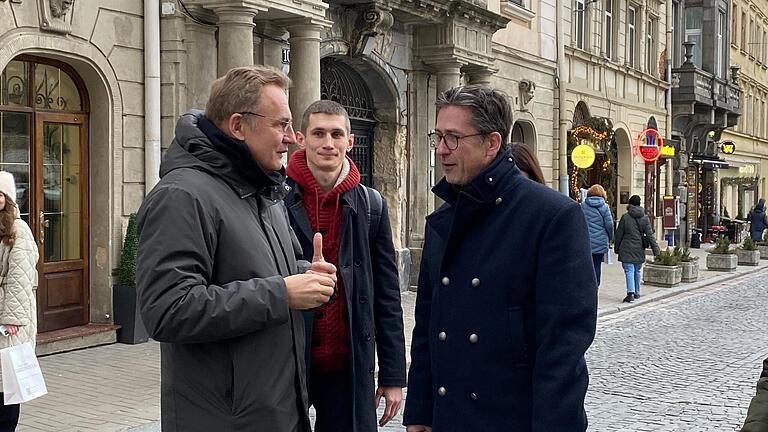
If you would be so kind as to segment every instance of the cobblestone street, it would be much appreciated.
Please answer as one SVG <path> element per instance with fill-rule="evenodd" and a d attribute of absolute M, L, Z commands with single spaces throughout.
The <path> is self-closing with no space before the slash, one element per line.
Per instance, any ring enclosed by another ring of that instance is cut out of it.
<path fill-rule="evenodd" d="M 754 393 L 763 358 L 768 356 L 768 336 L 766 332 L 766 311 L 768 307 L 768 288 L 765 282 L 765 271 L 698 290 L 694 293 L 663 301 L 602 319 L 598 326 L 598 335 L 588 354 L 591 380 L 587 403 L 591 431 L 669 431 L 716 432 L 737 431 L 743 423 L 749 402 Z"/>

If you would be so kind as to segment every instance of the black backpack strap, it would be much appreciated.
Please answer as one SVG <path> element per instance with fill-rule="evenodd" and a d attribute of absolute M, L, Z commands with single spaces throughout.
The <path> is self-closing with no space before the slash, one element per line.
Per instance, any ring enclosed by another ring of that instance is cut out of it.
<path fill-rule="evenodd" d="M 368 226 L 369 242 L 372 242 L 378 232 L 379 228 L 383 204 L 382 197 L 378 191 L 361 184 L 364 192 L 363 194 L 365 201 Z"/>

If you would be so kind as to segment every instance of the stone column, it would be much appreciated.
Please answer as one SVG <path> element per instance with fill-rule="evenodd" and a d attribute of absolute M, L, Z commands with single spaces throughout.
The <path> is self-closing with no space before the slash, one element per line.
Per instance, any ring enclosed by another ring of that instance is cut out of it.
<path fill-rule="evenodd" d="M 460 72 L 461 64 L 457 62 L 451 62 L 442 64 L 436 66 L 437 72 L 437 93 L 438 95 L 447 90 L 460 85 L 461 71 Z M 436 154 L 435 153 L 433 185 L 439 182 L 443 176 L 442 168 Z M 436 197 L 435 198 L 435 208 L 442 204 L 442 200 Z"/>
<path fill-rule="evenodd" d="M 253 65 L 253 34 L 254 24 L 253 19 L 258 11 L 252 9 L 241 7 L 214 8 L 218 18 L 219 35 L 218 40 L 218 75 L 223 76 L 232 68 L 236 67 Z"/>
<path fill-rule="evenodd" d="M 493 75 L 498 71 L 493 69 L 487 68 L 479 68 L 481 69 L 476 69 L 469 72 L 468 77 L 469 84 L 483 85 L 490 86 Z"/>
<path fill-rule="evenodd" d="M 291 59 L 289 75 L 294 84 L 290 90 L 289 99 L 290 106 L 293 116 L 294 128 L 299 131 L 301 127 L 301 118 L 306 108 L 313 102 L 320 99 L 320 36 L 322 28 L 319 24 L 303 23 L 288 26 Z"/>
<path fill-rule="evenodd" d="M 258 26 L 258 31 L 262 40 L 261 44 L 263 64 L 271 66 L 281 70 L 283 69 L 282 56 L 283 49 L 287 44 L 281 40 L 286 30 L 271 23 L 260 23 Z"/>

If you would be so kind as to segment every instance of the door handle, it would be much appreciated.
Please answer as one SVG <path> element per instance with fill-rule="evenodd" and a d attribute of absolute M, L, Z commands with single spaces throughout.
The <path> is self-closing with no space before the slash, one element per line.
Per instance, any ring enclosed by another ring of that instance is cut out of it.
<path fill-rule="evenodd" d="M 44 243 L 45 236 L 44 231 L 45 233 L 45 228 L 49 228 L 50 226 L 50 219 L 44 219 L 44 215 L 45 216 L 43 211 L 41 211 L 40 214 L 40 243 Z"/>

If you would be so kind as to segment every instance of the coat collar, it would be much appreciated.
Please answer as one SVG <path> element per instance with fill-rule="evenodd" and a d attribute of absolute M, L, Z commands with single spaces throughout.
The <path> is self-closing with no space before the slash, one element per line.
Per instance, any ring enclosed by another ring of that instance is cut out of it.
<path fill-rule="evenodd" d="M 432 188 L 433 193 L 450 205 L 455 205 L 462 194 L 468 195 L 478 201 L 485 203 L 489 203 L 495 200 L 498 196 L 498 186 L 507 176 L 512 177 L 521 173 L 514 163 L 515 162 L 510 149 L 500 152 L 487 168 L 479 175 L 472 180 L 466 187 L 459 189 L 447 182 L 445 178 Z"/>

